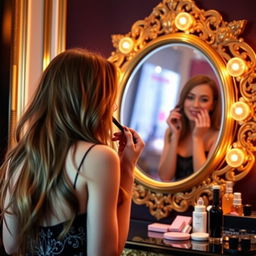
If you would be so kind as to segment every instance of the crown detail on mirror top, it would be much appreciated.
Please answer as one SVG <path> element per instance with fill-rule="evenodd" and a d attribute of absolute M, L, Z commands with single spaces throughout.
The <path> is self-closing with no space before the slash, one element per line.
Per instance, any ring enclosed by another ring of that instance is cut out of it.
<path fill-rule="evenodd" d="M 203 196 L 206 206 L 212 198 L 211 186 L 218 183 L 223 191 L 227 180 L 238 181 L 245 177 L 254 165 L 255 159 L 254 155 L 256 150 L 256 118 L 254 114 L 256 99 L 256 78 L 255 65 L 256 60 L 254 51 L 240 36 L 244 29 L 246 24 L 245 20 L 226 22 L 217 10 L 204 10 L 197 7 L 193 0 L 164 0 L 155 7 L 150 15 L 143 20 L 138 20 L 133 24 L 130 32 L 124 35 L 112 35 L 113 44 L 116 49 L 109 58 L 119 69 L 119 80 L 123 90 L 132 70 L 143 56 L 143 52 L 147 47 L 152 47 L 164 38 L 166 40 L 174 36 L 176 42 L 188 42 L 193 45 L 194 41 L 207 56 L 209 51 L 214 51 L 221 60 L 214 63 L 224 63 L 216 66 L 221 76 L 225 77 L 224 81 L 230 81 L 224 85 L 225 89 L 224 118 L 228 124 L 223 128 L 224 134 L 221 139 L 223 147 L 218 147 L 211 161 L 201 173 L 201 177 L 194 176 L 190 179 L 173 184 L 156 182 L 144 177 L 138 169 L 135 173 L 136 182 L 134 186 L 133 201 L 137 204 L 146 204 L 151 214 L 158 219 L 164 218 L 173 210 L 180 212 L 186 211 L 190 205 L 194 205 L 198 198 Z M 247 66 L 244 72 L 238 76 L 230 76 L 225 65 L 233 58 L 241 58 Z M 233 119 L 229 111 L 232 105 L 237 102 L 245 103 L 250 113 L 240 120 Z M 184 12 L 192 16 L 192 24 L 184 30 L 179 30 L 174 23 L 177 15 Z M 233 149 L 238 149 L 242 156 L 242 162 L 238 167 L 235 163 L 238 157 Z M 121 102 L 122 92 L 119 96 Z M 223 138 L 229 136 L 229 139 Z M 216 163 L 215 159 L 219 159 Z"/>

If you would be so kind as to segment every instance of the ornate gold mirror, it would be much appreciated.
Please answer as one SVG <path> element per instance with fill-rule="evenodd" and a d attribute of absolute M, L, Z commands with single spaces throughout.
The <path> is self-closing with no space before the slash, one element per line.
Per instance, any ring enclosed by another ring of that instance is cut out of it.
<path fill-rule="evenodd" d="M 237 181 L 245 177 L 252 167 L 255 160 L 254 155 L 256 148 L 255 132 L 256 128 L 254 114 L 256 94 L 255 54 L 251 47 L 239 37 L 245 26 L 245 20 L 228 22 L 222 20 L 222 16 L 215 10 L 200 10 L 192 0 L 164 0 L 153 9 L 149 16 L 134 23 L 130 32 L 124 35 L 113 35 L 113 43 L 116 50 L 109 59 L 116 64 L 119 70 L 120 91 L 119 98 L 119 109 L 118 117 L 123 124 L 128 125 L 139 131 L 146 142 L 145 151 L 138 164 L 135 174 L 136 181 L 134 187 L 133 201 L 137 204 L 146 204 L 149 208 L 150 213 L 158 219 L 166 217 L 172 209 L 179 212 L 186 211 L 201 195 L 207 205 L 211 195 L 211 184 L 219 184 L 223 189 L 227 180 Z M 192 174 L 180 180 L 167 182 L 162 182 L 157 175 L 157 168 L 162 147 L 164 126 L 167 110 L 175 106 L 181 86 L 191 75 L 199 73 L 206 74 L 214 79 L 218 85 L 221 112 L 219 116 L 220 127 L 217 140 L 213 150 L 202 167 Z"/>

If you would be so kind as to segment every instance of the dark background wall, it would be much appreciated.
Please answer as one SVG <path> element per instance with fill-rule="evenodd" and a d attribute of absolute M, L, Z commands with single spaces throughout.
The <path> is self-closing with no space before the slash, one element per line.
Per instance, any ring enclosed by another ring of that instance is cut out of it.
<path fill-rule="evenodd" d="M 125 34 L 129 32 L 133 23 L 139 19 L 143 19 L 151 13 L 153 9 L 160 1 L 156 0 L 131 0 L 127 1 L 113 0 L 101 0 L 100 3 L 96 1 L 70 0 L 68 2 L 67 25 L 67 48 L 77 47 L 81 47 L 100 52 L 104 57 L 109 57 L 114 49 L 112 46 L 111 34 Z M 256 51 L 256 27 L 255 4 L 255 0 L 213 0 L 194 0 L 199 8 L 207 10 L 212 9 L 218 10 L 222 15 L 224 20 L 228 21 L 244 19 L 248 21 L 246 28 L 242 36 Z M 243 203 L 249 203 L 253 204 L 253 208 L 256 209 L 256 192 L 255 188 L 256 182 L 256 178 L 255 167 L 247 176 L 236 184 L 234 190 L 242 192 L 243 198 Z M 152 218 L 148 215 L 147 210 L 144 206 L 133 205 L 133 218 L 144 215 L 145 218 Z"/>
<path fill-rule="evenodd" d="M 10 70 L 11 48 L 11 36 L 12 8 L 13 0 L 1 0 L 0 3 L 0 163 L 2 162 L 6 149 L 8 142 L 9 118 L 9 99 L 10 77 Z"/>
<path fill-rule="evenodd" d="M 155 6 L 162 1 L 158 0 L 131 0 L 127 1 L 111 0 L 101 0 L 100 3 L 96 1 L 82 0 L 68 0 L 67 27 L 67 48 L 76 47 L 85 47 L 89 49 L 98 51 L 107 57 L 110 56 L 112 49 L 111 34 L 125 34 L 130 31 L 132 24 L 139 19 L 143 19 L 150 14 Z M 250 45 L 256 46 L 256 31 L 255 0 L 232 0 L 195 0 L 195 2 L 199 8 L 207 10 L 210 9 L 214 9 L 218 10 L 226 21 L 245 19 L 248 23 L 244 32 L 243 36 Z"/>

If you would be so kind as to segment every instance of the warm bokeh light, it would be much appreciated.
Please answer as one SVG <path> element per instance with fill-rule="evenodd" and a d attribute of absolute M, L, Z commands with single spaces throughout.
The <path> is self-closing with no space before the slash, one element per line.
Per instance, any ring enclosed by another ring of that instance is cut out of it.
<path fill-rule="evenodd" d="M 8 44 L 12 41 L 11 40 L 12 18 L 11 9 L 9 8 L 4 12 L 3 16 L 1 32 L 2 32 L 2 40 L 4 44 Z"/>
<path fill-rule="evenodd" d="M 232 104 L 230 111 L 232 118 L 238 121 L 241 121 L 245 119 L 249 116 L 250 112 L 250 107 L 244 102 L 240 101 Z"/>
<path fill-rule="evenodd" d="M 184 31 L 189 29 L 192 25 L 194 21 L 193 17 L 188 13 L 186 12 L 182 12 L 178 14 L 175 19 L 175 26 L 180 30 Z"/>
<path fill-rule="evenodd" d="M 236 57 L 232 58 L 228 61 L 227 66 L 228 73 L 232 76 L 236 77 L 240 76 L 244 73 L 246 69 L 246 65 L 245 61 L 240 58 Z"/>
<path fill-rule="evenodd" d="M 226 161 L 229 166 L 236 168 L 240 166 L 244 163 L 245 158 L 245 154 L 244 154 L 243 150 L 236 148 L 232 149 L 226 154 Z"/>
<path fill-rule="evenodd" d="M 125 37 L 121 39 L 119 43 L 119 49 L 122 53 L 126 54 L 130 52 L 133 48 L 134 43 L 132 39 L 129 37 Z"/>

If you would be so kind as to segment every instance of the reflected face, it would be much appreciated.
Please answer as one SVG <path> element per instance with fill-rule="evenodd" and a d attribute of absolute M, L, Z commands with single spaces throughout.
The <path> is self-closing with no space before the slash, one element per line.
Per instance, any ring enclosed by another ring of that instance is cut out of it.
<path fill-rule="evenodd" d="M 190 121 L 194 121 L 201 110 L 204 109 L 208 111 L 208 112 L 212 110 L 213 110 L 214 100 L 213 92 L 212 91 L 211 87 L 207 84 L 202 84 L 194 87 L 188 94 L 184 102 L 184 110 L 185 114 Z"/>

